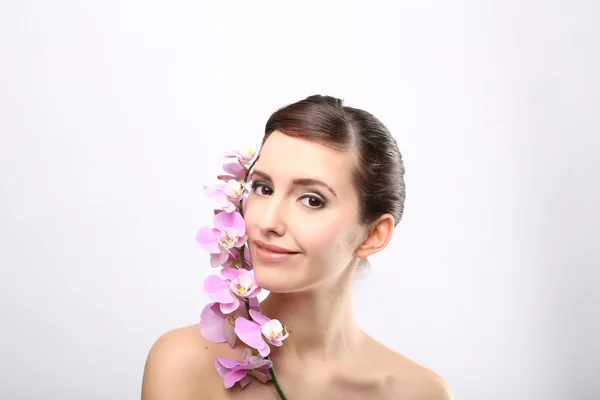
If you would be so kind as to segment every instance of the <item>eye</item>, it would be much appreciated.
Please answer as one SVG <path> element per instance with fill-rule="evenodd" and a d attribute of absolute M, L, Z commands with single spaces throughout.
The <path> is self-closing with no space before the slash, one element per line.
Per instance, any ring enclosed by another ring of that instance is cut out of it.
<path fill-rule="evenodd" d="M 263 196 L 272 194 L 272 188 L 271 188 L 266 184 L 262 182 L 252 182 L 250 185 L 253 192 Z M 261 194 L 256 191 L 260 189 L 264 189 Z M 267 193 L 264 193 L 266 189 Z"/>
<path fill-rule="evenodd" d="M 315 209 L 319 209 L 324 207 L 326 203 L 326 202 L 319 197 L 312 195 L 306 195 L 301 198 L 304 202 L 303 204 L 310 208 Z"/>
<path fill-rule="evenodd" d="M 324 208 L 327 203 L 328 202 L 319 196 L 312 194 L 306 194 L 300 198 L 304 205 L 311 209 L 319 209 Z M 250 182 L 251 193 L 252 192 L 261 196 L 269 196 L 273 194 L 273 189 L 267 184 L 263 182 L 258 181 L 256 182 Z"/>

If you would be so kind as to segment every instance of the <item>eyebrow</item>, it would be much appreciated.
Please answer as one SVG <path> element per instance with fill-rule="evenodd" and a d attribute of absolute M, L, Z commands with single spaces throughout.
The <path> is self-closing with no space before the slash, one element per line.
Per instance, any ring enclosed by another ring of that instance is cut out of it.
<path fill-rule="evenodd" d="M 328 185 L 324 182 L 318 179 L 308 178 L 297 178 L 292 181 L 294 185 L 305 186 L 309 186 L 313 185 L 325 187 L 337 198 L 337 195 L 333 189 Z M 273 181 L 270 176 L 266 173 L 258 170 L 254 170 L 251 175 L 252 177 L 257 176 L 261 177 L 264 179 L 272 182 Z"/>

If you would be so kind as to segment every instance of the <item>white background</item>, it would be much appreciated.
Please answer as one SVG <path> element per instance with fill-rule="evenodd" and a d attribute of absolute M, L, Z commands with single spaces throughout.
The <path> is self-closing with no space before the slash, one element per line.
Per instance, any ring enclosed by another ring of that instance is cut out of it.
<path fill-rule="evenodd" d="M 3 1 L 0 7 L 0 399 L 138 399 L 145 357 L 154 340 L 165 331 L 197 322 L 206 299 L 202 292 L 202 279 L 213 271 L 194 239 L 197 229 L 211 220 L 201 186 L 214 182 L 223 150 L 260 142 L 266 120 L 277 108 L 316 93 L 345 98 L 347 105 L 367 109 L 383 121 L 397 138 L 406 163 L 407 200 L 405 214 L 388 249 L 371 260 L 372 272 L 356 284 L 357 317 L 365 329 L 384 343 L 446 377 L 457 399 L 600 399 L 599 246 L 600 163 L 599 6 L 597 1 L 516 1 L 320 2 L 80 1 Z"/>

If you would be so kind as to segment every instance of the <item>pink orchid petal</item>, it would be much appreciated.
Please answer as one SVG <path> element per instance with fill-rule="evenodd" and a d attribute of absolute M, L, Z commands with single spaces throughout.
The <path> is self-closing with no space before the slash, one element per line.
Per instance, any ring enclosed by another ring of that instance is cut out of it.
<path fill-rule="evenodd" d="M 213 207 L 217 209 L 218 211 L 222 210 L 228 212 L 232 212 L 237 210 L 237 205 L 229 198 L 225 192 L 225 184 L 221 185 L 215 185 L 211 187 L 205 187 L 204 193 L 207 198 L 211 203 Z"/>
<path fill-rule="evenodd" d="M 251 349 L 246 347 L 243 351 L 242 355 L 244 362 L 248 362 L 248 360 L 252 357 L 252 353 L 253 354 Z"/>
<path fill-rule="evenodd" d="M 236 258 L 233 254 L 229 253 L 228 254 L 228 259 L 220 265 L 224 268 L 235 268 L 234 264 L 237 259 Z"/>
<path fill-rule="evenodd" d="M 249 300 L 248 298 L 250 309 L 252 310 L 261 311 L 259 304 L 259 302 L 257 298 L 250 298 Z M 242 313 L 246 314 L 246 306 L 244 301 L 239 301 L 239 303 L 238 308 L 233 312 Z M 222 315 L 221 306 L 219 303 L 217 306 Z M 235 331 L 234 334 L 235 336 Z"/>
<path fill-rule="evenodd" d="M 246 226 L 245 221 L 241 215 L 237 211 L 236 213 L 232 213 L 235 217 L 231 226 L 235 229 L 240 237 L 246 237 Z M 246 240 L 247 239 L 244 239 L 244 244 Z M 241 243 L 240 245 L 237 247 L 241 247 Z"/>
<path fill-rule="evenodd" d="M 231 281 L 232 281 L 237 278 L 242 274 L 244 273 L 244 270 L 240 270 L 235 268 L 223 268 L 221 271 L 221 276 Z"/>
<path fill-rule="evenodd" d="M 214 301 L 221 303 L 232 303 L 235 299 L 232 294 L 230 289 L 230 285 L 229 281 L 224 280 L 219 277 L 220 276 L 212 275 L 205 278 L 204 283 L 204 292 Z"/>
<path fill-rule="evenodd" d="M 237 368 L 250 370 L 262 368 L 268 368 L 272 365 L 271 361 L 263 359 L 264 358 L 257 356 L 253 356 L 254 359 L 258 358 L 259 360 L 252 363 L 243 364 L 238 366 L 237 367 Z"/>
<path fill-rule="evenodd" d="M 260 382 L 265 383 L 266 383 L 271 379 L 270 372 L 271 371 L 265 370 L 267 371 L 260 370 L 256 369 L 258 370 L 254 370 L 254 374 Z"/>
<path fill-rule="evenodd" d="M 243 317 L 238 317 L 235 322 L 235 331 L 240 340 L 251 347 L 257 349 L 264 357 L 265 345 L 268 349 L 268 346 L 264 340 L 261 332 L 260 325 L 255 322 L 250 321 Z"/>
<path fill-rule="evenodd" d="M 222 366 L 226 368 L 231 369 L 239 366 L 243 366 L 245 362 L 241 362 L 237 360 L 233 360 L 222 358 L 217 358 L 217 359 Z"/>
<path fill-rule="evenodd" d="M 248 236 L 244 234 L 244 235 L 237 238 L 235 245 L 235 247 L 241 248 L 247 242 Z"/>
<path fill-rule="evenodd" d="M 222 377 L 228 372 L 228 369 L 221 365 L 217 358 L 215 361 L 215 367 L 217 370 L 218 374 Z"/>
<path fill-rule="evenodd" d="M 236 215 L 232 213 L 228 213 L 222 212 L 221 213 L 217 213 L 213 219 L 213 226 L 220 231 L 225 231 L 226 228 L 232 227 L 233 221 Z"/>
<path fill-rule="evenodd" d="M 225 316 L 220 312 L 218 303 L 212 303 L 205 306 L 201 314 L 201 319 L 199 325 L 202 336 L 208 341 L 220 343 L 226 341 L 225 330 L 225 324 L 229 324 Z"/>
<path fill-rule="evenodd" d="M 235 149 L 231 150 L 229 150 L 224 153 L 223 158 L 227 159 L 228 158 L 240 158 L 241 156 L 239 150 Z"/>
<path fill-rule="evenodd" d="M 229 314 L 235 311 L 239 308 L 240 302 L 238 298 L 234 296 L 232 296 L 233 301 L 230 303 L 221 303 L 220 305 L 220 309 L 223 314 Z"/>
<path fill-rule="evenodd" d="M 270 368 L 272 365 L 272 361 L 270 360 L 265 359 L 259 356 L 258 356 L 253 355 L 248 358 L 246 362 L 251 365 L 255 368 Z"/>
<path fill-rule="evenodd" d="M 223 169 L 226 173 L 217 175 L 217 179 L 221 181 L 226 182 L 232 179 L 239 180 L 244 180 L 246 173 L 246 169 L 240 165 L 237 161 L 224 164 Z"/>
<path fill-rule="evenodd" d="M 210 263 L 212 267 L 217 267 L 224 264 L 227 260 L 229 257 L 229 253 L 225 250 L 219 250 L 220 252 L 211 255 Z"/>
<path fill-rule="evenodd" d="M 246 169 L 236 161 L 232 162 L 230 162 L 223 165 L 223 171 L 230 175 L 236 179 L 240 179 L 244 178 L 246 173 Z"/>
<path fill-rule="evenodd" d="M 246 228 L 244 220 L 242 216 L 237 212 L 233 212 L 229 213 L 225 212 L 221 212 L 216 215 L 213 220 L 213 224 L 215 228 L 222 232 L 227 228 L 232 228 L 236 231 L 238 236 L 244 236 Z"/>
<path fill-rule="evenodd" d="M 249 301 L 250 308 L 251 310 L 255 310 L 260 312 L 259 301 L 257 298 L 250 298 Z"/>
<path fill-rule="evenodd" d="M 239 381 L 240 388 L 243 389 L 250 383 L 251 383 L 252 379 L 250 376 L 247 375 Z M 264 383 L 266 383 L 265 381 Z"/>
<path fill-rule="evenodd" d="M 236 344 L 237 336 L 235 333 L 234 326 L 228 319 L 227 321 L 224 325 L 223 332 L 224 332 L 225 340 L 229 346 L 230 348 L 234 348 Z"/>
<path fill-rule="evenodd" d="M 268 356 L 270 353 L 270 346 L 265 342 L 263 347 L 258 349 L 257 349 L 260 355 L 264 357 Z"/>
<path fill-rule="evenodd" d="M 236 251 L 232 251 L 228 253 L 228 259 L 221 264 L 224 268 L 232 268 L 237 269 L 233 264 L 239 264 L 240 256 L 236 248 Z M 246 265 L 240 267 L 247 270 L 251 270 L 251 258 L 247 244 L 244 247 L 244 261 Z"/>
<path fill-rule="evenodd" d="M 265 324 L 271 320 L 271 319 L 265 316 L 261 313 L 259 311 L 253 310 L 251 309 L 249 313 L 252 319 L 261 326 Z"/>
<path fill-rule="evenodd" d="M 223 174 L 219 174 L 221 175 L 217 175 L 217 179 L 222 181 L 226 182 L 231 179 L 235 179 L 235 177 L 231 175 Z"/>
<path fill-rule="evenodd" d="M 228 212 L 226 213 L 231 213 L 236 211 L 237 210 L 237 206 L 233 203 L 234 202 L 228 201 L 228 203 L 226 206 L 222 207 L 223 211 Z"/>
<path fill-rule="evenodd" d="M 227 197 L 224 192 L 208 188 L 206 189 L 205 190 L 205 196 L 212 202 L 210 203 L 216 204 L 219 208 L 227 204 L 229 201 Z"/>
<path fill-rule="evenodd" d="M 223 171 L 227 173 L 232 175 L 236 175 L 238 173 L 245 171 L 244 167 L 239 164 L 236 159 L 236 161 L 230 161 L 224 164 L 223 165 Z"/>
<path fill-rule="evenodd" d="M 216 359 L 215 360 L 215 367 L 217 370 L 218 374 L 222 377 L 224 377 L 231 369 L 224 366 L 222 364 L 220 360 L 223 360 L 218 358 Z"/>
<path fill-rule="evenodd" d="M 230 202 L 224 191 L 225 185 L 215 185 L 211 187 L 204 186 L 204 193 L 208 200 L 218 208 L 221 208 L 228 205 Z"/>
<path fill-rule="evenodd" d="M 210 253 L 220 253 L 220 247 L 217 239 L 213 232 L 212 228 L 206 227 L 201 227 L 196 235 L 196 239 L 202 249 Z"/>
<path fill-rule="evenodd" d="M 248 262 L 246 263 L 251 264 L 251 256 L 250 252 L 249 247 L 247 244 L 244 248 L 244 252 L 245 262 Z"/>
<path fill-rule="evenodd" d="M 224 386 L 228 389 L 234 386 L 237 382 L 241 380 L 247 375 L 247 371 L 243 370 L 231 370 L 226 373 L 223 377 Z"/>

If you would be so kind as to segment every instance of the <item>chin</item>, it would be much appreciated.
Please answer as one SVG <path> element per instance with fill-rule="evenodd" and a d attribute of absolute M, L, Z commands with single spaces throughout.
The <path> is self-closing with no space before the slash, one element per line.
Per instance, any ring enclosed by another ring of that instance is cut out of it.
<path fill-rule="evenodd" d="M 288 293 L 295 292 L 297 287 L 294 283 L 294 280 L 292 275 L 288 269 L 272 265 L 264 265 L 258 260 L 253 266 L 255 280 L 259 287 L 270 292 L 279 293 Z"/>
<path fill-rule="evenodd" d="M 304 292 L 318 286 L 318 277 L 307 275 L 303 263 L 281 266 L 257 261 L 253 266 L 254 274 L 257 285 L 263 289 L 271 293 L 287 294 Z"/>
<path fill-rule="evenodd" d="M 307 269 L 305 254 L 301 254 L 295 255 L 290 259 L 279 261 L 269 261 L 261 259 L 257 256 L 255 247 L 250 245 L 250 253 L 255 279 L 258 286 L 267 291 L 277 293 L 291 293 L 300 292 L 311 285 L 309 281 L 311 277 L 306 275 Z"/>

